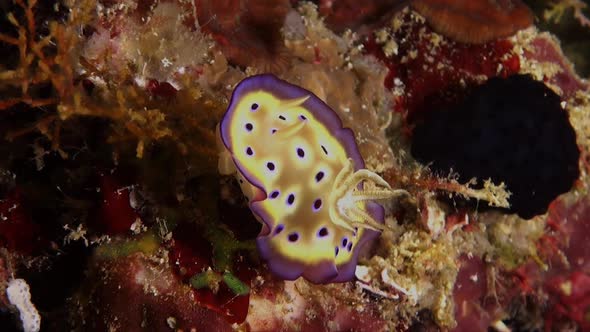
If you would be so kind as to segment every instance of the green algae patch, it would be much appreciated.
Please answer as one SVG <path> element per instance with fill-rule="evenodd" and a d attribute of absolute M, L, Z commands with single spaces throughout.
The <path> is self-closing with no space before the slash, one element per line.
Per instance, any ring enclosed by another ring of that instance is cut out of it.
<path fill-rule="evenodd" d="M 146 255 L 153 255 L 160 247 L 160 240 L 156 235 L 151 232 L 149 232 L 139 237 L 122 241 L 113 241 L 113 242 L 100 245 L 96 250 L 96 256 L 100 259 L 114 259 L 128 256 L 135 253 L 142 253 Z"/>

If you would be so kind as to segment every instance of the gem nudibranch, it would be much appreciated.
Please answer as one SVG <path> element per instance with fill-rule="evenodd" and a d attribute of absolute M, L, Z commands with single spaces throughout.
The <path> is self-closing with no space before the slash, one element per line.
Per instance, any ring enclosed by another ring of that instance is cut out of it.
<path fill-rule="evenodd" d="M 252 211 L 263 226 L 257 241 L 259 251 L 273 273 L 284 279 L 293 280 L 301 276 L 314 283 L 343 282 L 353 278 L 360 249 L 368 242 L 377 237 L 383 227 L 384 208 L 373 201 L 390 199 L 395 193 L 382 178 L 366 169 L 351 130 L 344 128 L 338 115 L 313 93 L 268 74 L 245 78 L 234 90 L 230 104 L 218 128 L 223 150 L 220 154 L 220 172 L 225 175 L 235 172 Z"/>

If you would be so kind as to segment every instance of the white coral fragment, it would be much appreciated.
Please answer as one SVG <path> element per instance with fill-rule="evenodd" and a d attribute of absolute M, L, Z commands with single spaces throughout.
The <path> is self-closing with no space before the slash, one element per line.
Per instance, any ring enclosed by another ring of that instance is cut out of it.
<path fill-rule="evenodd" d="M 37 310 L 31 300 L 30 287 L 24 279 L 12 279 L 8 284 L 6 291 L 9 302 L 16 307 L 20 314 L 20 318 L 22 323 L 23 331 L 28 332 L 36 332 L 40 330 L 41 318 Z"/>

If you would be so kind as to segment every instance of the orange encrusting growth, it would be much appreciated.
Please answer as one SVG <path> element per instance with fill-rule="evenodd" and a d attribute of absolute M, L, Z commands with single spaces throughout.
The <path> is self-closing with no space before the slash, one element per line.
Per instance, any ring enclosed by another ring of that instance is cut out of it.
<path fill-rule="evenodd" d="M 483 43 L 512 35 L 519 30 L 529 27 L 533 22 L 533 15 L 527 6 L 519 0 L 413 0 L 410 5 L 426 18 L 427 22 L 438 32 L 459 42 L 477 44 Z"/>

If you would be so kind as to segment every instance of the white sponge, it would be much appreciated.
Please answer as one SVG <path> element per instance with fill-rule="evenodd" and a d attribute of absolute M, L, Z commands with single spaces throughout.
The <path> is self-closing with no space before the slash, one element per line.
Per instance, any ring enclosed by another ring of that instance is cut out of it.
<path fill-rule="evenodd" d="M 24 279 L 12 279 L 8 284 L 6 291 L 7 296 L 11 304 L 17 307 L 20 314 L 20 318 L 22 322 L 23 330 L 26 332 L 37 332 L 40 330 L 41 318 L 37 310 L 31 300 L 30 290 L 29 286 Z"/>

